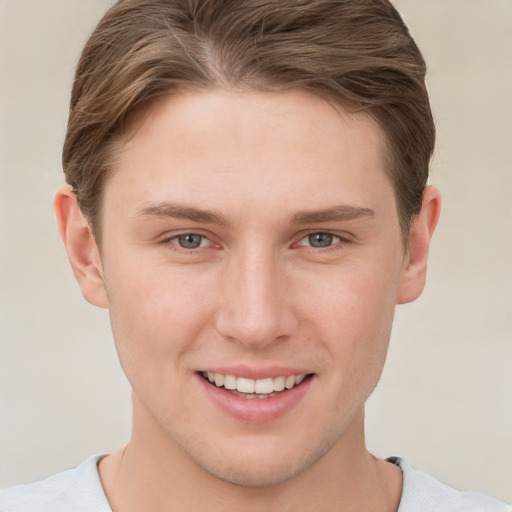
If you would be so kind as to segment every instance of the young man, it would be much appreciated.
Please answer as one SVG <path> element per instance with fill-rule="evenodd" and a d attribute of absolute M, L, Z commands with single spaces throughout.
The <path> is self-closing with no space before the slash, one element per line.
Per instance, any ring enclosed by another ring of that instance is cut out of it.
<path fill-rule="evenodd" d="M 439 193 L 426 184 L 435 131 L 424 84 L 425 67 L 421 55 L 394 8 L 384 0 L 333 1 L 261 0 L 121 0 L 105 15 L 85 48 L 77 70 L 63 159 L 67 183 L 57 191 L 54 202 L 60 230 L 73 270 L 87 301 L 109 310 L 120 362 L 133 388 L 133 432 L 131 442 L 121 451 L 89 459 L 78 468 L 27 486 L 19 486 L 0 493 L 0 511 L 260 511 L 511 511 L 510 507 L 483 495 L 457 492 L 412 469 L 401 459 L 378 460 L 367 451 L 364 438 L 364 405 L 378 381 L 384 363 L 396 304 L 413 301 L 423 290 L 430 241 L 440 210 Z"/>

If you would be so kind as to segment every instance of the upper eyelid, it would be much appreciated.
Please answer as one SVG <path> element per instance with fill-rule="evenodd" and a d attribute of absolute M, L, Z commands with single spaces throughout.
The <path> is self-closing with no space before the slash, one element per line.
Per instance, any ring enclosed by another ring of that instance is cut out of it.
<path fill-rule="evenodd" d="M 209 240 L 212 240 L 212 236 L 206 233 L 200 229 L 188 229 L 190 230 L 184 229 L 186 230 L 181 230 L 163 233 L 159 238 L 163 241 L 175 239 L 181 236 L 189 235 L 193 235 L 200 236 Z"/>
<path fill-rule="evenodd" d="M 182 236 L 192 235 L 193 236 L 199 236 L 203 238 L 209 238 L 208 236 L 202 233 L 193 231 L 183 231 L 185 232 L 176 233 L 168 235 L 167 238 L 171 239 L 178 238 Z"/>

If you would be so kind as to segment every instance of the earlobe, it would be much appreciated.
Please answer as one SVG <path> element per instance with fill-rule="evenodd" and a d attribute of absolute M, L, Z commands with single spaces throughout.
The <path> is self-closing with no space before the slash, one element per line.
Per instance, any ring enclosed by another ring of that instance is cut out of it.
<path fill-rule="evenodd" d="M 102 267 L 98 248 L 88 223 L 84 218 L 79 208 L 76 197 L 70 185 L 62 185 L 57 190 L 54 196 L 53 205 L 57 220 L 60 235 L 64 243 L 72 269 L 85 299 L 92 304 L 104 308 L 108 308 L 108 301 L 104 285 Z"/>
<path fill-rule="evenodd" d="M 414 301 L 422 292 L 425 285 L 429 247 L 431 239 L 439 218 L 441 205 L 441 200 L 439 191 L 435 187 L 427 186 L 424 192 L 421 210 L 418 215 L 414 218 L 410 229 L 409 244 L 409 248 L 402 274 L 396 303 L 401 304 Z"/>

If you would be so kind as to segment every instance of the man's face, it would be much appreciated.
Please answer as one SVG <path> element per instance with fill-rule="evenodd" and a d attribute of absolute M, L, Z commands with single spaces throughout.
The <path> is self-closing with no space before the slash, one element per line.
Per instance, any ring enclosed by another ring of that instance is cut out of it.
<path fill-rule="evenodd" d="M 121 362 L 134 390 L 134 431 L 139 442 L 159 445 L 157 452 L 172 455 L 219 478 L 244 485 L 268 485 L 282 482 L 336 453 L 349 454 L 362 438 L 362 406 L 379 379 L 385 357 L 405 256 L 392 187 L 383 170 L 383 136 L 377 124 L 365 113 L 351 114 L 334 108 L 318 98 L 303 92 L 269 93 L 214 91 L 179 94 L 159 101 L 138 122 L 136 130 L 119 155 L 115 172 L 106 184 L 102 222 L 102 269 L 109 303 L 114 336 Z"/>

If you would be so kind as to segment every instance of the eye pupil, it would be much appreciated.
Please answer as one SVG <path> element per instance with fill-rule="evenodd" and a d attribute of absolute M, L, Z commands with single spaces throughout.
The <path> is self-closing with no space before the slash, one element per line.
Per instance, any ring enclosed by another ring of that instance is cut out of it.
<path fill-rule="evenodd" d="M 178 242 L 181 247 L 188 249 L 194 249 L 200 247 L 203 238 L 201 235 L 193 234 L 186 234 L 178 236 Z"/>
<path fill-rule="evenodd" d="M 309 242 L 312 247 L 329 247 L 333 242 L 333 235 L 328 233 L 315 233 L 308 236 Z"/>

